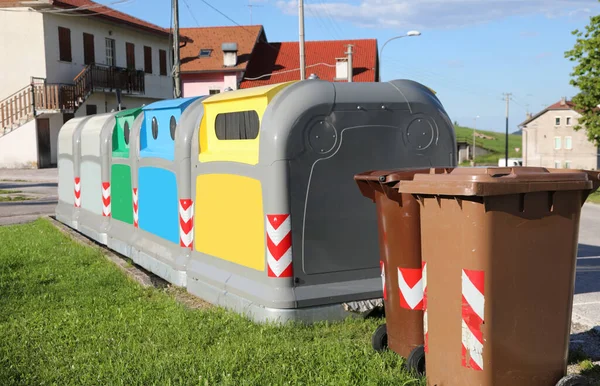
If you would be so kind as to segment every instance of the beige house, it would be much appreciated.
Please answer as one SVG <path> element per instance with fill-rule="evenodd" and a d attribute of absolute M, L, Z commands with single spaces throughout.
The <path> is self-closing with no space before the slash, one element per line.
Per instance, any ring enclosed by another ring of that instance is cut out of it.
<path fill-rule="evenodd" d="M 170 34 L 168 30 L 109 8 L 89 0 L 0 0 L 0 38 L 4 60 L 0 60 L 0 167 L 49 167 L 57 163 L 57 138 L 60 127 L 71 117 L 108 112 L 120 108 L 134 108 L 158 100 L 172 97 L 173 83 L 170 73 Z"/>
<path fill-rule="evenodd" d="M 563 98 L 558 102 L 552 105 L 535 115 L 529 116 L 527 120 L 519 125 L 523 130 L 522 138 L 523 144 L 523 160 L 524 166 L 538 166 L 550 168 L 585 169 L 592 170 L 600 170 L 600 149 L 588 140 L 585 130 L 574 131 L 573 127 L 577 125 L 578 119 L 581 115 L 574 109 L 573 103 Z"/>

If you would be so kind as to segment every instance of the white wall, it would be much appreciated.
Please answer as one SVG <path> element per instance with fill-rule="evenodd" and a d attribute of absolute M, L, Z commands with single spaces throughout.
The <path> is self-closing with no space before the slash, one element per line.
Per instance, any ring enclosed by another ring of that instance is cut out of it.
<path fill-rule="evenodd" d="M 58 151 L 57 150 L 58 136 L 61 126 L 62 128 L 64 117 L 63 119 L 63 114 L 56 114 L 42 115 L 41 117 L 45 118 L 49 118 L 50 128 L 50 134 L 51 156 L 51 163 L 56 165 L 57 161 L 57 155 Z"/>
<path fill-rule="evenodd" d="M 44 33 L 46 37 L 46 70 L 48 82 L 54 82 L 73 83 L 73 79 L 84 68 L 83 32 L 94 35 L 95 61 L 100 64 L 106 64 L 106 55 L 105 38 L 115 39 L 115 54 L 117 67 L 126 67 L 126 42 L 134 43 L 135 47 L 135 59 L 136 69 L 144 70 L 144 46 L 150 46 L 152 50 L 152 74 L 145 74 L 145 96 L 154 98 L 163 99 L 172 97 L 172 80 L 170 76 L 160 76 L 159 49 L 167 50 L 167 62 L 169 62 L 169 54 L 168 37 L 158 36 L 148 32 L 144 32 L 128 27 L 98 20 L 90 17 L 76 17 L 60 15 L 44 14 Z M 59 55 L 58 26 L 71 29 L 71 40 L 72 62 L 60 62 Z"/>
<path fill-rule="evenodd" d="M 32 120 L 11 132 L 0 137 L 0 168 L 28 168 L 37 166 L 37 142 L 36 121 Z"/>
<path fill-rule="evenodd" d="M 116 96 L 115 94 L 96 92 L 89 97 L 84 104 L 81 105 L 75 113 L 76 117 L 86 116 L 86 105 L 96 105 L 98 114 L 109 112 L 113 110 L 117 111 L 118 107 Z M 140 97 L 122 96 L 121 102 L 122 109 L 128 108 L 142 107 L 142 105 L 147 105 L 160 99 L 154 98 L 146 98 Z"/>
<path fill-rule="evenodd" d="M 46 77 L 46 67 L 44 57 L 44 33 L 42 15 L 36 12 L 30 12 L 25 8 L 12 8 L 13 11 L 0 11 L 0 46 L 4 55 L 0 63 L 0 100 L 5 98 L 29 84 L 31 76 L 40 77 Z"/>
<path fill-rule="evenodd" d="M 553 110 L 545 113 L 526 125 L 523 140 L 523 147 L 526 154 L 525 158 L 526 166 L 538 166 L 551 168 L 555 167 L 555 162 L 559 163 L 563 169 L 569 161 L 571 169 L 596 169 L 598 165 L 598 148 L 588 141 L 586 133 L 584 129 L 576 131 L 572 128 L 577 125 L 580 114 L 573 110 Z M 571 137 L 572 149 L 566 149 L 566 137 Z M 556 137 L 560 138 L 561 145 L 560 149 L 555 149 L 555 141 Z M 560 125 L 555 125 L 555 117 L 560 117 Z M 566 117 L 571 117 L 571 125 L 566 125 Z"/>

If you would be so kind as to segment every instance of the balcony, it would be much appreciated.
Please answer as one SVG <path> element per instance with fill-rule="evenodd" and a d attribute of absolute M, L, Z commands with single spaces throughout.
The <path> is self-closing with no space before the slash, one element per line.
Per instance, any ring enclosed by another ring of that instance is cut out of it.
<path fill-rule="evenodd" d="M 144 71 L 96 64 L 87 65 L 74 79 L 75 87 L 75 95 L 79 101 L 85 100 L 89 94 L 95 91 L 99 91 L 110 92 L 120 90 L 124 94 L 137 95 L 141 95 L 145 94 L 145 75 Z"/>

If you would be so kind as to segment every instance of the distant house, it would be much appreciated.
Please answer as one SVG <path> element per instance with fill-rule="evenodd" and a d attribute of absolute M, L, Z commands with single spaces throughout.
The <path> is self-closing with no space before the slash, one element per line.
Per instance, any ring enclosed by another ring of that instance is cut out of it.
<path fill-rule="evenodd" d="M 222 92 L 228 87 L 234 90 L 238 89 L 255 47 L 259 41 L 266 41 L 266 36 L 262 26 L 234 26 L 230 27 L 182 28 L 180 33 L 194 41 L 181 48 L 181 73 L 182 91 L 184 97 L 214 94 Z"/>
<path fill-rule="evenodd" d="M 300 79 L 299 64 L 299 49 L 298 42 L 268 42 L 263 26 L 236 26 L 228 27 L 184 28 L 180 33 L 194 41 L 185 45 L 181 51 L 181 73 L 183 96 L 209 95 L 221 92 L 228 88 L 233 89 L 246 88 Z M 373 82 L 379 80 L 377 40 L 373 39 L 353 40 L 307 41 L 305 45 L 306 77 L 314 74 L 321 79 L 344 82 L 351 78 L 355 82 Z M 348 45 L 352 45 L 353 55 L 352 70 L 348 71 L 347 53 Z"/>
<path fill-rule="evenodd" d="M 529 116 L 520 126 L 523 131 L 523 160 L 525 166 L 536 166 L 552 168 L 583 169 L 600 169 L 600 149 L 588 140 L 585 130 L 576 131 L 572 128 L 577 125 L 580 114 L 576 111 L 572 102 L 563 97 L 560 101 L 548 107 L 535 115 Z"/>
<path fill-rule="evenodd" d="M 0 64 L 0 167 L 45 167 L 57 164 L 57 136 L 62 124 L 72 117 L 108 112 L 118 108 L 118 95 L 122 108 L 138 107 L 156 100 L 172 97 L 173 83 L 170 73 L 170 39 L 168 30 L 88 0 L 34 0 L 30 1 L 0 0 L 0 34 L 3 38 L 2 50 L 4 57 Z"/>

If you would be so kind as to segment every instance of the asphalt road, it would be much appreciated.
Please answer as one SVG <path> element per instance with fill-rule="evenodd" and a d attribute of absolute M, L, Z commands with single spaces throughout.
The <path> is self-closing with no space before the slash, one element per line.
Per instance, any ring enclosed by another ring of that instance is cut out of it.
<path fill-rule="evenodd" d="M 13 195 L 26 196 L 28 201 L 14 202 L 0 202 L 0 225 L 6 225 L 22 223 L 32 221 L 41 216 L 53 214 L 57 203 L 57 169 L 25 170 L 0 169 L 0 190 L 12 190 L 20 192 Z"/>
<path fill-rule="evenodd" d="M 600 326 L 600 205 L 587 204 L 583 207 L 580 228 L 576 283 L 573 310 L 573 321 L 588 328 Z M 0 202 L 0 225 L 16 224 L 31 221 L 41 216 L 53 214 L 57 203 L 57 169 L 30 170 L 14 170 L 0 169 L 0 189 L 20 190 L 23 195 L 29 196 L 32 200 L 21 202 Z M 22 182 L 26 179 L 30 182 Z"/>
<path fill-rule="evenodd" d="M 579 240 L 579 244 L 575 292 L 573 310 L 573 320 L 588 327 L 600 326 L 600 205 L 586 204 L 583 209 L 581 218 Z"/>

